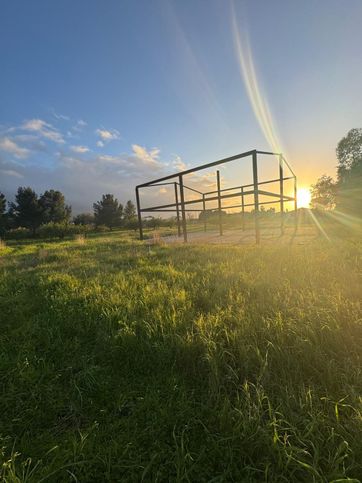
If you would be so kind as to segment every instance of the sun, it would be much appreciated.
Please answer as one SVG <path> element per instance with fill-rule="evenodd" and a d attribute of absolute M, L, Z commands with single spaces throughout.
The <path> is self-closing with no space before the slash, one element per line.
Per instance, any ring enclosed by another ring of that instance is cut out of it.
<path fill-rule="evenodd" d="M 297 202 L 298 208 L 309 208 L 311 199 L 311 194 L 309 189 L 307 188 L 299 188 L 297 192 Z"/>

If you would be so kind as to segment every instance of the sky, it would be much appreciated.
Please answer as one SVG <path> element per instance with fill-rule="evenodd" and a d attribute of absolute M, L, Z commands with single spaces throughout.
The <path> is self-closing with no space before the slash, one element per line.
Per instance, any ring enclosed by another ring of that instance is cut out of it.
<path fill-rule="evenodd" d="M 177 171 L 253 149 L 282 151 L 297 173 L 299 186 L 307 187 L 323 174 L 334 175 L 336 163 L 335 149 L 339 140 L 351 129 L 362 126 L 362 0 L 305 0 L 301 2 L 286 0 L 66 0 L 50 2 L 46 0 L 1 0 L 0 34 L 0 189 L 11 201 L 18 186 L 31 186 L 39 193 L 51 188 L 62 190 L 75 213 L 92 210 L 92 204 L 104 193 L 114 193 L 121 202 L 134 198 L 134 185 Z M 243 184 L 244 169 L 238 165 L 222 174 L 223 187 L 237 178 Z M 211 186 L 212 172 L 192 179 L 194 186 Z M 161 188 L 154 198 L 162 194 Z"/>

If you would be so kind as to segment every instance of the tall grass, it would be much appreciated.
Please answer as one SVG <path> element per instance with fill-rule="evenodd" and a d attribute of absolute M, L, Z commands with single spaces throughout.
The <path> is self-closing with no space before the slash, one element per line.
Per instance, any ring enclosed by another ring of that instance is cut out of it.
<path fill-rule="evenodd" d="M 302 246 L 147 246 L 116 233 L 87 239 L 86 245 L 75 241 L 8 245 L 0 263 L 0 372 L 2 392 L 0 403 L 0 432 L 3 462 L 0 476 L 5 481 L 143 481 L 358 482 L 362 477 L 362 393 L 361 242 L 355 241 L 317 242 Z"/>

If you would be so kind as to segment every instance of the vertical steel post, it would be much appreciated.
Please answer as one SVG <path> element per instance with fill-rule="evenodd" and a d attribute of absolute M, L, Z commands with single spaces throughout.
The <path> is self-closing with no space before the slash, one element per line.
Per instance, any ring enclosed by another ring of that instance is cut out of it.
<path fill-rule="evenodd" d="M 241 187 L 241 196 L 242 214 L 242 230 L 245 231 L 245 211 L 244 194 L 244 189 L 245 188 Z"/>
<path fill-rule="evenodd" d="M 297 179 L 295 175 L 294 177 L 294 201 L 295 219 L 295 229 L 297 229 L 298 221 L 298 217 L 297 194 Z"/>
<path fill-rule="evenodd" d="M 137 186 L 135 190 L 136 192 L 136 197 L 137 211 L 139 230 L 140 240 L 143 240 L 142 218 L 141 215 L 140 199 L 139 194 L 139 189 Z"/>
<path fill-rule="evenodd" d="M 203 196 L 203 208 L 204 218 L 203 216 L 204 220 L 204 232 L 206 232 L 206 222 L 207 224 L 206 217 L 206 209 L 205 194 L 201 195 Z"/>
<path fill-rule="evenodd" d="M 184 202 L 185 204 L 184 196 L 184 192 L 183 179 L 182 175 L 179 175 L 180 194 L 181 202 L 182 225 L 184 242 L 186 243 L 187 241 L 187 233 L 186 220 L 185 207 Z"/>
<path fill-rule="evenodd" d="M 284 173 L 283 160 L 282 155 L 279 155 L 279 173 L 280 193 L 280 208 L 281 226 L 280 224 L 281 231 L 281 235 L 285 234 L 284 233 Z"/>
<path fill-rule="evenodd" d="M 220 172 L 218 169 L 217 171 L 217 184 L 218 198 L 218 202 L 219 222 L 219 233 L 221 237 L 223 235 L 222 216 L 221 194 L 220 174 Z"/>
<path fill-rule="evenodd" d="M 257 153 L 255 150 L 252 154 L 253 172 L 254 197 L 255 219 L 255 228 L 256 244 L 260 244 L 260 237 L 259 214 L 259 203 L 258 180 L 257 157 Z"/>
<path fill-rule="evenodd" d="M 175 197 L 176 209 L 177 223 L 178 237 L 182 236 L 181 235 L 180 219 L 178 201 L 178 195 L 177 184 L 176 182 L 174 183 Z"/>

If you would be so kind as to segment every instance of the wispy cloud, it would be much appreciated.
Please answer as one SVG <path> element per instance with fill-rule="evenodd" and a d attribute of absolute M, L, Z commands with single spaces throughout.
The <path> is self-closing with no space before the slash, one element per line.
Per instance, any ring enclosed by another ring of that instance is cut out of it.
<path fill-rule="evenodd" d="M 183 171 L 187 169 L 187 165 L 183 162 L 180 156 L 176 155 L 175 158 L 172 163 L 172 166 L 178 170 L 176 171 Z"/>
<path fill-rule="evenodd" d="M 70 147 L 70 149 L 74 152 L 79 154 L 83 154 L 89 152 L 90 150 L 87 146 L 79 145 L 75 145 Z"/>
<path fill-rule="evenodd" d="M 146 148 L 136 144 L 133 144 L 132 147 L 133 152 L 137 158 L 148 164 L 159 165 L 159 155 L 160 151 L 159 148 L 152 148 L 149 152 Z"/>
<path fill-rule="evenodd" d="M 54 118 L 58 120 L 69 121 L 70 119 L 70 117 L 62 114 L 57 113 L 54 109 L 51 110 L 53 117 L 54 115 Z"/>
<path fill-rule="evenodd" d="M 20 173 L 14 170 L 10 169 L 0 169 L 0 173 L 2 173 L 2 175 L 14 177 L 19 178 L 23 178 L 24 176 Z"/>
<path fill-rule="evenodd" d="M 73 125 L 71 129 L 76 132 L 79 133 L 87 126 L 87 122 L 85 122 L 85 121 L 81 119 L 77 121 L 75 125 Z"/>
<path fill-rule="evenodd" d="M 106 130 L 108 129 L 98 129 L 96 130 L 96 134 L 100 137 L 102 142 L 107 142 L 118 139 L 120 138 L 120 134 L 118 130 L 114 129 Z"/>
<path fill-rule="evenodd" d="M 29 154 L 29 150 L 20 146 L 14 141 L 8 137 L 5 137 L 0 139 L 0 150 L 5 151 L 13 155 L 17 158 L 21 159 L 26 158 Z"/>
<path fill-rule="evenodd" d="M 43 137 L 56 143 L 63 144 L 65 143 L 62 133 L 50 124 L 43 120 L 39 119 L 32 119 L 27 121 L 26 121 L 21 125 L 21 129 L 26 131 L 35 132 L 39 135 Z"/>

